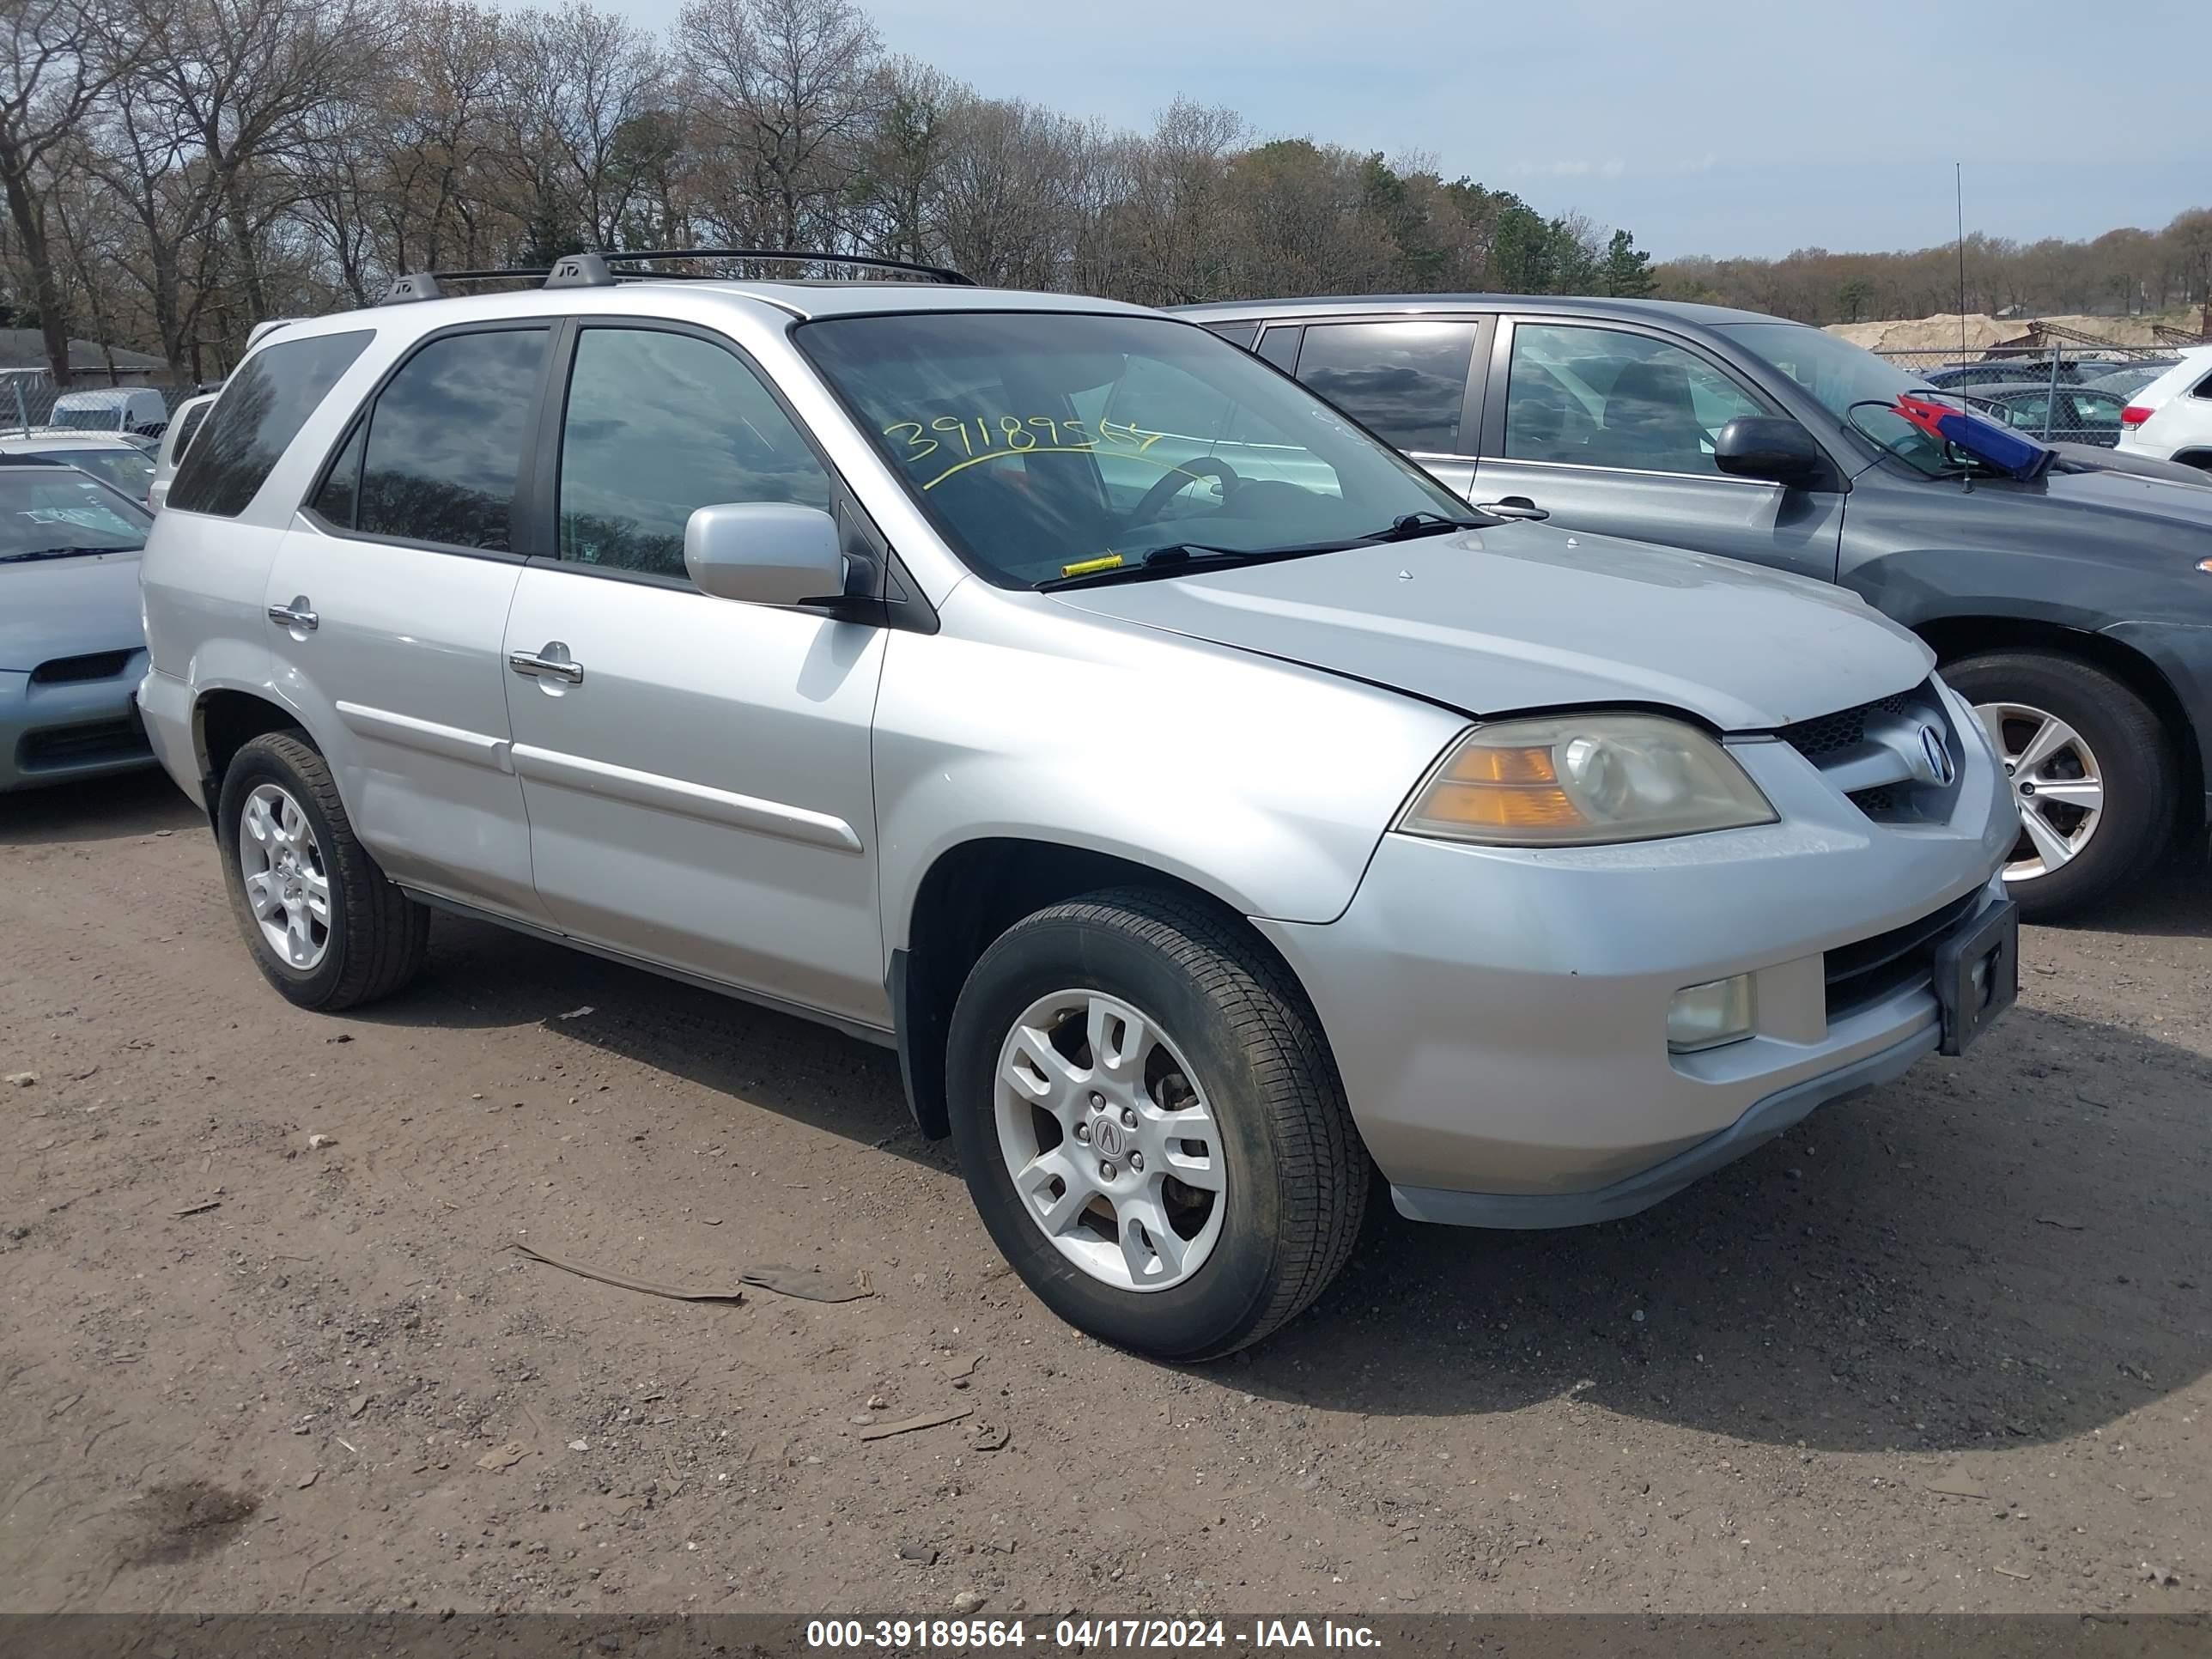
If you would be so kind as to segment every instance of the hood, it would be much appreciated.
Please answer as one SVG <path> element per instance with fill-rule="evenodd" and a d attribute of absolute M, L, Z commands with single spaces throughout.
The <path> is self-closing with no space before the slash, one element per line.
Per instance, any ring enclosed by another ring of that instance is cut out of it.
<path fill-rule="evenodd" d="M 1576 704 L 1633 703 L 1686 710 L 1723 731 L 1765 730 L 1907 690 L 1928 676 L 1935 658 L 1919 641 L 1841 589 L 1738 562 L 1528 522 L 1212 573 L 1063 591 L 1050 597 L 1073 608 L 1295 661 L 1409 692 L 1476 716 Z"/>
<path fill-rule="evenodd" d="M 135 647 L 143 643 L 138 583 L 141 555 L 137 552 L 83 555 L 20 563 L 0 563 L 0 672 L 26 672 L 53 658 Z"/>
<path fill-rule="evenodd" d="M 2116 512 L 2212 531 L 2212 477 L 2191 468 L 2195 482 L 2177 478 L 2166 469 L 2177 465 L 2113 451 L 2100 452 L 2110 459 L 2095 470 L 2051 471 L 2027 489 L 2042 491 L 2051 502 L 2088 507 L 2101 514 Z"/>
<path fill-rule="evenodd" d="M 2201 489 L 2212 488 L 2212 472 L 2182 463 L 2121 449 L 2064 441 L 2054 441 L 2049 446 L 2059 453 L 2061 465 L 2053 471 L 2062 475 L 2082 471 L 2118 473 L 2187 484 Z M 2199 501 L 2212 501 L 2200 495 Z"/>

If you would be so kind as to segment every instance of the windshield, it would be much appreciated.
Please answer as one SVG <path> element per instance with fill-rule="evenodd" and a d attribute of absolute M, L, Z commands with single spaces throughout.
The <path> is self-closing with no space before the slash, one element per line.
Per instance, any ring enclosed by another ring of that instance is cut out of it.
<path fill-rule="evenodd" d="M 152 459 L 135 449 L 57 448 L 49 452 L 54 458 L 100 478 L 137 500 L 144 499 L 155 471 Z"/>
<path fill-rule="evenodd" d="M 1885 409 L 1861 406 L 1871 402 L 1891 405 L 1901 392 L 1937 395 L 1924 379 L 1899 368 L 1869 350 L 1804 325 L 1777 322 L 1721 325 L 1719 331 L 1801 386 L 1837 420 L 1930 475 L 1955 471 L 1958 463 L 1940 440 Z"/>
<path fill-rule="evenodd" d="M 1040 313 L 972 313 L 848 317 L 805 325 L 794 337 L 846 402 L 955 551 L 992 581 L 1024 586 L 1141 559 L 1164 546 L 1242 554 L 1346 542 L 1385 532 L 1407 515 L 1466 516 L 1466 505 L 1286 377 L 1200 328 L 1157 318 Z"/>
<path fill-rule="evenodd" d="M 54 428 L 79 430 L 116 430 L 122 427 L 124 410 L 119 404 L 70 405 L 58 403 L 52 411 L 49 424 Z"/>
<path fill-rule="evenodd" d="M 0 469 L 0 564 L 67 554 L 135 550 L 142 547 L 152 520 L 133 503 L 90 477 L 59 467 L 21 466 Z"/>

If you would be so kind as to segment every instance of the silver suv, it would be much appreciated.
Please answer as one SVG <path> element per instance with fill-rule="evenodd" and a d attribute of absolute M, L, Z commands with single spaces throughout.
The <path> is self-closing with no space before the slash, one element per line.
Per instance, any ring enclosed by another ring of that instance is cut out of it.
<path fill-rule="evenodd" d="M 951 1136 L 995 1243 L 1055 1312 L 1111 1341 L 1178 1359 L 1221 1354 L 1261 1337 L 1316 1297 L 1352 1249 L 1376 1165 L 1407 1216 L 1506 1228 L 1582 1224 L 1638 1211 L 1839 1096 L 1966 1045 L 2014 995 L 2016 923 L 1996 876 L 2017 818 L 1981 728 L 1913 637 L 1838 590 L 1726 561 L 1481 515 L 1275 369 L 1191 324 L 1109 301 L 901 281 L 633 281 L 582 255 L 528 292 L 420 301 L 290 325 L 248 355 L 188 452 L 144 557 L 145 721 L 168 771 L 210 811 L 243 934 L 268 980 L 301 1006 L 336 1011 L 398 991 L 421 964 L 434 908 L 475 915 L 813 1018 L 896 1050 L 920 1127 Z"/>

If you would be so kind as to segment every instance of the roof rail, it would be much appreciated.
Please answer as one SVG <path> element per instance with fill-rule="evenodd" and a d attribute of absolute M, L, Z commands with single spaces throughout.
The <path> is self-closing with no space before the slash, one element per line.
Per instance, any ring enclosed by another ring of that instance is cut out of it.
<path fill-rule="evenodd" d="M 768 248 L 712 247 L 586 252 L 564 255 L 551 266 L 409 273 L 396 279 L 376 303 L 386 305 L 445 297 L 445 284 L 466 282 L 539 278 L 545 288 L 603 287 L 653 277 L 655 272 L 613 269 L 617 265 L 706 259 L 810 263 L 902 274 L 945 285 L 976 286 L 972 278 L 951 269 L 885 258 Z M 661 278 L 698 279 L 696 273 L 667 272 Z"/>

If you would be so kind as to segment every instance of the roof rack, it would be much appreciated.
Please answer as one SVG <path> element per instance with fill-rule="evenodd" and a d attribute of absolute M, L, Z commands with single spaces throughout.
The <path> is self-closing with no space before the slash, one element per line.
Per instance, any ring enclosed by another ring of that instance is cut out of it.
<path fill-rule="evenodd" d="M 492 280 L 541 279 L 544 288 L 606 287 L 623 282 L 650 279 L 714 280 L 695 273 L 617 270 L 617 265 L 705 259 L 795 262 L 842 266 L 902 274 L 945 285 L 975 286 L 974 281 L 961 272 L 946 268 L 885 258 L 764 248 L 713 247 L 586 252 L 565 255 L 551 266 L 409 273 L 396 279 L 377 303 L 392 304 L 445 297 L 445 284 Z"/>

